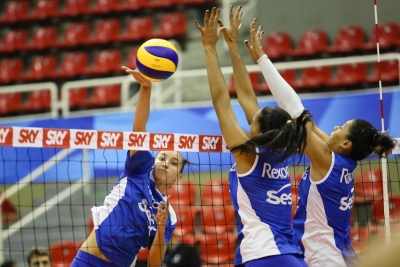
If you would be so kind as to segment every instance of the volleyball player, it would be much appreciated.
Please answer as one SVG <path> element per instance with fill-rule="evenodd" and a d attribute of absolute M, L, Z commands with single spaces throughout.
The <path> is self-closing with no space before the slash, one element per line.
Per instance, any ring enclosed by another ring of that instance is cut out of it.
<path fill-rule="evenodd" d="M 310 267 L 319 266 L 330 267 L 353 266 L 357 264 L 357 256 L 352 246 L 350 236 L 350 220 L 352 205 L 354 179 L 353 172 L 357 165 L 357 161 L 366 158 L 372 153 L 376 153 L 381 157 L 394 147 L 395 141 L 386 134 L 378 131 L 367 121 L 359 119 L 346 121 L 342 126 L 336 126 L 330 136 L 321 130 L 311 122 L 307 122 L 307 145 L 304 152 L 310 161 L 310 166 L 303 175 L 299 187 L 299 196 L 298 207 L 293 224 L 297 239 L 304 253 L 306 261 Z M 299 115 L 304 114 L 304 108 L 299 97 L 280 75 L 263 51 L 260 42 L 262 32 L 261 27 L 256 32 L 255 21 L 251 25 L 251 46 L 247 40 L 245 43 L 253 59 L 257 61 L 271 91 L 279 106 L 287 111 L 294 119 L 303 120 Z"/>
<path fill-rule="evenodd" d="M 267 107 L 259 109 L 245 107 L 246 115 L 250 121 L 249 135 L 239 126 L 232 108 L 227 86 L 221 71 L 216 50 L 216 45 L 220 33 L 225 30 L 236 39 L 241 14 L 239 9 L 233 17 L 232 7 L 230 11 L 231 23 L 229 29 L 222 27 L 217 31 L 218 19 L 220 11 L 213 8 L 211 12 L 206 11 L 204 19 L 204 27 L 201 27 L 197 21 L 195 23 L 201 34 L 206 57 L 206 64 L 210 89 L 212 100 L 223 136 L 236 162 L 232 167 L 229 174 L 229 182 L 230 192 L 234 207 L 238 214 L 238 239 L 240 243 L 235 256 L 234 266 L 254 267 L 259 266 L 290 266 L 295 267 L 306 266 L 300 249 L 296 241 L 291 225 L 291 210 L 292 204 L 289 173 L 287 157 L 298 150 L 300 154 L 305 146 L 306 134 L 305 124 L 310 118 L 305 111 L 300 117 L 302 119 L 294 122 L 286 111 L 277 107 Z M 238 67 L 234 62 L 234 70 Z"/>
<path fill-rule="evenodd" d="M 127 156 L 124 172 L 105 200 L 102 206 L 92 208 L 92 214 L 95 228 L 81 247 L 71 266 L 113 266 L 126 267 L 135 265 L 137 254 L 141 248 L 150 247 L 148 262 L 148 266 L 160 266 L 164 257 L 167 245 L 175 228 L 177 221 L 175 212 L 169 204 L 165 193 L 169 187 L 181 179 L 183 167 L 187 162 L 180 153 L 172 151 L 162 151 L 158 153 L 155 159 L 149 151 L 143 151 L 129 150 Z M 123 67 L 126 72 L 131 74 L 141 85 L 139 98 L 134 118 L 133 131 L 140 132 L 145 132 L 150 110 L 151 82 L 140 75 L 138 71 Z"/>

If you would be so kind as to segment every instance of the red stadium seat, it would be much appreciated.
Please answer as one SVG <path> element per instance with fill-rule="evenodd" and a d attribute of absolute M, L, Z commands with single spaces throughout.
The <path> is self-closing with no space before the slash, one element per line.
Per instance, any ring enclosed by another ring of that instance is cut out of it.
<path fill-rule="evenodd" d="M 21 59 L 17 58 L 14 58 L 10 59 L 6 59 L 0 62 L 0 82 L 2 83 L 6 83 L 19 80 L 22 76 L 23 68 L 23 62 Z"/>
<path fill-rule="evenodd" d="M 89 43 L 105 43 L 116 40 L 118 39 L 120 30 L 120 23 L 118 19 L 112 18 L 110 19 L 106 19 L 101 21 L 96 24 L 94 32 L 93 38 L 89 40 Z"/>
<path fill-rule="evenodd" d="M 96 3 L 91 11 L 93 13 L 104 13 L 115 10 L 117 9 L 120 3 L 118 2 L 121 0 L 96 0 Z"/>
<path fill-rule="evenodd" d="M 172 205 L 175 211 L 177 218 L 177 225 L 175 231 L 182 235 L 193 235 L 195 231 L 196 220 L 196 216 L 198 211 L 197 207 L 193 206 L 177 205 Z M 171 199 L 173 199 L 173 195 L 171 195 Z"/>
<path fill-rule="evenodd" d="M 150 0 L 152 1 L 148 1 L 146 7 L 149 8 L 153 9 L 162 8 L 168 7 L 173 5 L 178 1 L 174 0 Z"/>
<path fill-rule="evenodd" d="M 28 18 L 29 6 L 28 1 L 13 1 L 9 2 L 5 9 L 5 11 L 0 21 L 9 22 L 13 22 L 21 20 L 24 20 Z"/>
<path fill-rule="evenodd" d="M 154 38 L 161 38 L 168 39 L 173 37 L 182 36 L 186 34 L 186 17 L 185 13 L 179 12 L 172 12 L 174 13 L 169 13 L 163 16 L 161 20 L 159 25 L 159 29 L 155 32 L 151 33 Z"/>
<path fill-rule="evenodd" d="M 87 93 L 87 88 L 76 88 L 69 90 L 69 105 L 71 109 L 85 107 L 86 103 Z"/>
<path fill-rule="evenodd" d="M 228 205 L 224 206 L 200 206 L 201 213 L 200 211 L 201 217 L 200 222 L 203 233 L 215 233 L 220 234 L 218 233 L 232 232 L 235 227 L 235 211 L 232 205 Z"/>
<path fill-rule="evenodd" d="M 360 26 L 355 25 L 346 26 L 341 28 L 336 35 L 335 40 L 333 45 L 327 48 L 327 53 L 349 53 L 354 52 L 363 48 L 364 44 L 364 29 Z"/>
<path fill-rule="evenodd" d="M 97 54 L 94 61 L 94 65 L 89 69 L 85 71 L 85 73 L 90 75 L 103 74 L 117 71 L 121 71 L 121 53 L 119 50 L 115 49 L 107 49 L 109 50 L 104 50 Z"/>
<path fill-rule="evenodd" d="M 357 254 L 363 254 L 369 250 L 370 244 L 370 231 L 369 227 L 351 227 L 350 232 L 350 239 L 351 237 L 353 247 Z"/>
<path fill-rule="evenodd" d="M 279 71 L 279 72 L 284 79 L 290 86 L 295 87 L 296 75 L 296 73 L 294 69 L 286 69 L 288 70 L 283 70 Z M 268 84 L 265 82 L 267 81 L 264 81 L 258 85 L 257 91 L 265 93 L 270 93 L 270 90 Z"/>
<path fill-rule="evenodd" d="M 34 34 L 32 41 L 32 43 L 27 47 L 30 49 L 41 49 L 51 47 L 55 45 L 57 41 L 57 27 L 53 27 L 49 26 L 51 27 L 46 27 L 38 28 Z"/>
<path fill-rule="evenodd" d="M 86 43 L 89 37 L 89 32 L 90 32 L 89 28 L 89 24 L 85 22 L 77 22 L 79 23 L 74 23 L 68 26 L 64 33 L 63 40 L 57 44 L 59 45 L 57 46 L 75 46 L 81 44 Z"/>
<path fill-rule="evenodd" d="M 398 45 L 400 38 L 400 28 L 398 24 L 394 22 L 388 22 L 386 23 L 382 23 L 378 24 L 379 45 L 380 49 L 392 48 Z M 375 26 L 370 36 L 370 40 L 368 43 L 364 44 L 363 48 L 367 50 L 376 50 L 377 44 L 376 28 Z"/>
<path fill-rule="evenodd" d="M 17 93 L 12 93 L 0 94 L 0 114 L 2 115 L 16 112 L 20 111 L 21 99 L 21 93 L 19 92 L 15 92 Z"/>
<path fill-rule="evenodd" d="M 132 48 L 128 54 L 127 59 L 125 65 L 126 66 L 132 69 L 134 69 L 136 68 L 136 64 L 137 52 L 139 48 L 140 47 L 134 47 L 133 50 Z"/>
<path fill-rule="evenodd" d="M 147 261 L 148 259 L 149 253 L 149 249 L 147 248 L 142 248 L 139 252 L 137 256 L 137 260 L 140 261 Z"/>
<path fill-rule="evenodd" d="M 230 204 L 231 200 L 229 190 L 229 183 L 227 179 L 216 179 L 209 181 L 201 186 L 201 193 L 200 191 L 202 205 L 208 205 L 206 204 L 217 205 L 221 205 Z"/>
<path fill-rule="evenodd" d="M 389 196 L 389 214 L 390 222 L 393 223 L 399 223 L 400 221 L 400 195 L 393 195 Z M 373 220 L 377 223 L 383 223 L 385 222 L 384 211 L 384 206 L 383 199 L 379 200 L 377 200 L 373 202 Z"/>
<path fill-rule="evenodd" d="M 328 85 L 331 78 L 331 67 L 329 66 L 324 66 L 320 67 L 312 67 L 306 68 L 302 70 L 300 80 L 296 81 L 294 85 L 295 88 L 301 90 L 301 89 L 310 88 L 316 88 Z"/>
<path fill-rule="evenodd" d="M 131 20 L 128 25 L 126 33 L 121 36 L 119 40 L 126 41 L 130 41 L 135 40 L 146 39 L 150 38 L 153 28 L 153 21 L 152 17 L 148 16 L 141 16 L 143 17 L 138 17 Z"/>
<path fill-rule="evenodd" d="M 150 0 L 120 0 L 120 4 L 118 8 L 116 9 L 121 10 L 139 10 L 139 9 L 148 7 L 148 4 Z"/>
<path fill-rule="evenodd" d="M 358 173 L 354 178 L 354 198 L 356 203 L 373 202 L 371 201 L 381 200 L 383 196 L 383 192 L 382 175 L 380 169 L 371 169 L 373 170 L 368 170 Z"/>
<path fill-rule="evenodd" d="M 295 50 L 292 50 L 291 55 L 294 56 L 316 56 L 316 55 L 326 51 L 327 45 L 327 34 L 325 31 L 321 30 L 312 30 L 304 33 L 302 35 Z"/>
<path fill-rule="evenodd" d="M 74 241 L 60 241 L 54 243 L 50 246 L 49 251 L 52 261 L 52 266 L 55 267 L 65 267 L 70 266 L 81 245 L 82 244 Z"/>
<path fill-rule="evenodd" d="M 227 233 L 219 234 L 218 235 L 214 234 L 201 235 L 197 239 L 199 243 L 201 261 L 206 263 L 217 264 L 227 263 L 233 260 L 235 254 L 236 242 L 236 234 Z"/>
<path fill-rule="evenodd" d="M 57 65 L 55 56 L 39 56 L 34 59 L 30 66 L 28 74 L 24 77 L 23 78 L 27 80 L 39 80 L 47 78 L 51 78 L 56 76 L 56 65 Z"/>
<path fill-rule="evenodd" d="M 37 90 L 32 92 L 31 92 L 26 103 L 23 104 L 22 108 L 25 112 L 46 111 L 50 110 L 51 106 L 51 95 L 49 90 Z"/>
<path fill-rule="evenodd" d="M 360 84 L 361 83 L 366 82 L 367 78 L 367 64 L 365 63 L 355 63 L 353 64 L 349 64 L 339 65 L 338 68 L 337 73 L 335 78 L 329 82 L 330 87 L 331 86 L 343 86 Z"/>
<path fill-rule="evenodd" d="M 25 48 L 27 44 L 27 41 L 28 35 L 26 30 L 15 30 L 13 31 L 9 31 L 4 38 L 2 44 L 0 48 L 0 51 L 7 52 L 13 51 L 16 50 L 21 50 Z"/>
<path fill-rule="evenodd" d="M 181 181 L 177 183 L 172 185 L 167 191 L 169 196 L 171 196 L 169 202 L 173 205 L 189 205 L 194 204 L 194 203 L 196 199 L 196 188 L 193 182 L 187 181 Z"/>
<path fill-rule="evenodd" d="M 65 8 L 62 12 L 61 14 L 65 16 L 75 16 L 81 14 L 86 14 L 90 13 L 90 0 L 67 0 Z"/>
<path fill-rule="evenodd" d="M 84 73 L 87 67 L 88 63 L 88 55 L 84 52 L 71 52 L 64 57 L 61 63 L 61 67 L 59 72 L 57 76 L 62 77 L 72 77 Z"/>
<path fill-rule="evenodd" d="M 36 19 L 40 19 L 44 18 L 53 17 L 57 16 L 59 12 L 58 9 L 58 0 L 40 0 L 37 4 L 34 10 L 33 14 L 33 18 Z"/>
<path fill-rule="evenodd" d="M 292 41 L 291 37 L 288 33 L 284 32 L 274 32 L 270 34 L 269 34 L 265 40 L 263 46 L 263 50 L 269 58 L 273 60 L 281 58 L 285 56 L 290 55 L 290 53 L 292 49 Z"/>
<path fill-rule="evenodd" d="M 381 77 L 381 81 L 384 82 L 392 82 L 396 81 L 397 82 L 399 78 L 399 62 L 396 60 L 391 60 L 387 61 L 381 61 L 380 63 L 381 73 L 380 71 Z M 370 83 L 377 83 L 379 80 L 378 63 L 375 63 L 373 71 L 371 75 L 367 77 L 367 81 Z"/>
<path fill-rule="evenodd" d="M 93 91 L 92 96 L 86 101 L 85 105 L 89 107 L 100 107 L 119 104 L 120 102 L 120 84 L 117 84 L 113 85 L 103 85 L 95 87 Z"/>

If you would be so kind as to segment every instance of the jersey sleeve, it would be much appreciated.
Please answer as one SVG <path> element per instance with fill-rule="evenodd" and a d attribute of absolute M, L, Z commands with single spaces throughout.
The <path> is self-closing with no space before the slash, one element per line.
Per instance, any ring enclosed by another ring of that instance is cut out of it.
<path fill-rule="evenodd" d="M 139 151 L 135 153 L 131 158 L 128 150 L 127 152 L 127 158 L 125 164 L 124 172 L 121 177 L 129 176 L 130 177 L 140 174 L 144 174 L 149 172 L 151 169 L 154 163 L 154 159 L 152 155 L 149 151 Z"/>

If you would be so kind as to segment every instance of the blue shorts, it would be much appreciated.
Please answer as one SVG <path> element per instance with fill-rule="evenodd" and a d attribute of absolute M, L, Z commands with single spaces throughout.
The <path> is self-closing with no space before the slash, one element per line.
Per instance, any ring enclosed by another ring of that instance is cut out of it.
<path fill-rule="evenodd" d="M 308 267 L 302 256 L 294 254 L 283 254 L 281 255 L 277 255 L 265 257 L 249 261 L 244 263 L 244 267 L 257 267 L 276 266 L 280 266 L 301 267 Z"/>
<path fill-rule="evenodd" d="M 79 250 L 77 254 L 71 264 L 70 267 L 117 267 L 117 266 L 110 262 L 108 262 L 100 258 L 86 252 L 82 250 Z"/>

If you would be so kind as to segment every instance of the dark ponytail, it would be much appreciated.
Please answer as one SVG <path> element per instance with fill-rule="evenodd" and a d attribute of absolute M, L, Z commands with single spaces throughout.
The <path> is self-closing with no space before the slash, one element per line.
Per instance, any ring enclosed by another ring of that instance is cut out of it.
<path fill-rule="evenodd" d="M 312 122 L 312 117 L 306 109 L 296 120 L 292 120 L 289 114 L 282 109 L 274 107 L 268 107 L 263 109 L 259 118 L 260 129 L 261 135 L 252 138 L 245 143 L 232 148 L 230 152 L 251 153 L 256 154 L 255 147 L 265 148 L 275 152 L 281 152 L 280 157 L 276 160 L 282 161 L 289 157 L 293 153 L 298 153 L 303 154 L 306 145 L 307 135 L 306 125 L 308 122 Z"/>
<path fill-rule="evenodd" d="M 349 157 L 355 160 L 361 160 L 367 157 L 372 153 L 378 154 L 380 158 L 385 154 L 395 147 L 396 141 L 389 136 L 385 133 L 381 133 L 368 122 L 360 119 L 357 119 L 352 122 L 348 132 L 347 139 L 352 142 L 352 145 Z"/>

